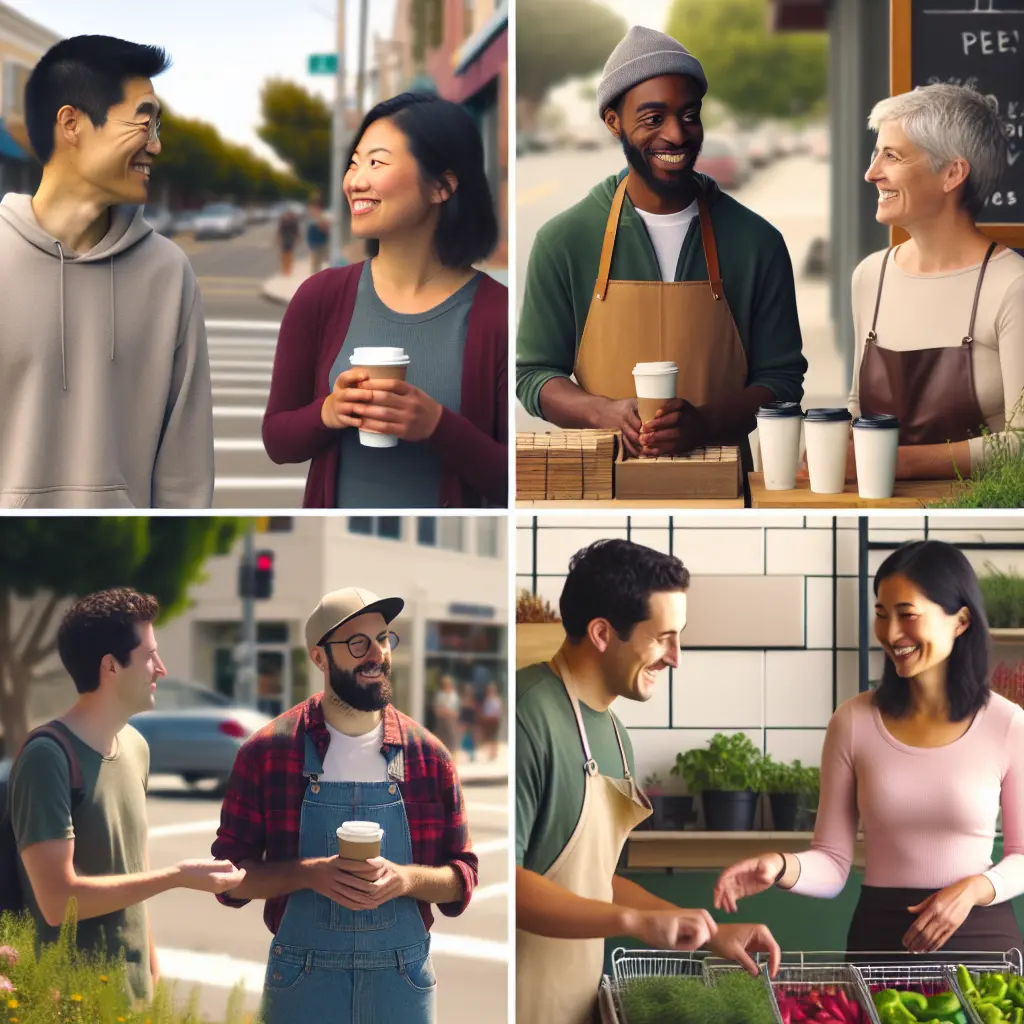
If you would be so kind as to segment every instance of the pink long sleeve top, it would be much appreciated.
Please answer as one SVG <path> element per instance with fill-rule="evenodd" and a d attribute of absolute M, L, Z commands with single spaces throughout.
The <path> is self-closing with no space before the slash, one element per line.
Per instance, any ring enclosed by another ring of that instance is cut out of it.
<path fill-rule="evenodd" d="M 792 892 L 829 899 L 842 891 L 850 871 L 858 822 L 862 822 L 865 846 L 865 886 L 938 890 L 972 875 L 984 874 L 993 884 L 996 904 L 1024 893 L 1024 710 L 995 693 L 962 737 L 939 748 L 918 748 L 901 743 L 889 733 L 868 692 L 841 704 L 830 720 L 822 753 L 820 799 L 811 851 L 798 854 L 802 872 Z M 992 851 L 1000 808 L 1004 841 L 1004 858 L 993 866 Z"/>

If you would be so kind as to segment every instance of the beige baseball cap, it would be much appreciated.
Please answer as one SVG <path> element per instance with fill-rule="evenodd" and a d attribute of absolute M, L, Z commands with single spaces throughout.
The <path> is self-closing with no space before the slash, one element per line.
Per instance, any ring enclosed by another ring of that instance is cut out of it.
<path fill-rule="evenodd" d="M 389 624 L 400 614 L 404 607 L 404 600 L 400 598 L 380 598 L 375 594 L 362 588 L 346 588 L 329 593 L 322 598 L 307 620 L 305 633 L 308 650 L 315 647 L 329 634 L 341 624 L 358 615 L 370 612 L 379 612 Z"/>

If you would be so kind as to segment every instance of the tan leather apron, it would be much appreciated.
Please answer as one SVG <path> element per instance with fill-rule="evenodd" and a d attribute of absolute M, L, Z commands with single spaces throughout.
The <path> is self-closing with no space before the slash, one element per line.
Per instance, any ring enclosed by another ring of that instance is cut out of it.
<path fill-rule="evenodd" d="M 579 705 L 565 661 L 557 655 L 550 665 L 566 687 L 578 727 L 583 757 L 581 767 L 586 776 L 583 807 L 573 834 L 544 877 L 583 898 L 612 902 L 613 878 L 623 846 L 632 829 L 651 814 L 651 805 L 631 776 L 618 727 L 612 717 L 624 772 L 623 780 L 601 775 L 590 751 Z M 516 934 L 516 1024 L 591 1024 L 596 1018 L 598 990 L 603 970 L 605 943 L 603 939 L 553 939 L 518 930 Z"/>
<path fill-rule="evenodd" d="M 958 347 L 934 347 L 908 351 L 896 351 L 878 346 L 876 330 L 886 266 L 892 249 L 883 258 L 872 324 L 866 339 L 858 380 L 861 413 L 868 415 L 887 414 L 896 416 L 899 422 L 899 444 L 904 445 L 943 444 L 980 436 L 985 422 L 974 386 L 972 348 L 977 308 L 988 262 L 996 246 L 994 241 L 989 247 L 981 266 L 967 333 Z"/>
<path fill-rule="evenodd" d="M 710 214 L 704 190 L 698 190 L 697 200 L 702 241 L 709 274 L 709 281 L 679 282 L 609 280 L 612 258 L 626 190 L 626 177 L 615 192 L 606 227 L 596 284 L 575 363 L 574 374 L 579 385 L 588 393 L 618 400 L 636 396 L 632 370 L 636 362 L 672 360 L 678 365 L 677 396 L 697 407 L 740 393 L 747 385 L 748 364 L 739 334 L 724 294 Z M 710 438 L 710 444 L 739 444 L 744 438 Z"/>

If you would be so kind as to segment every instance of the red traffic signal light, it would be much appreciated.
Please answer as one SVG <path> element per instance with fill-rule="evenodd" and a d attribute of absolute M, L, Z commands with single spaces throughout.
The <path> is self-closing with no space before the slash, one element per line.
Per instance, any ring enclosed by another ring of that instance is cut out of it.
<path fill-rule="evenodd" d="M 259 599 L 267 599 L 271 597 L 273 592 L 274 564 L 274 552 L 264 550 L 256 553 L 254 580 L 254 598 Z"/>
<path fill-rule="evenodd" d="M 256 559 L 256 567 L 257 571 L 273 571 L 273 552 L 260 552 Z"/>

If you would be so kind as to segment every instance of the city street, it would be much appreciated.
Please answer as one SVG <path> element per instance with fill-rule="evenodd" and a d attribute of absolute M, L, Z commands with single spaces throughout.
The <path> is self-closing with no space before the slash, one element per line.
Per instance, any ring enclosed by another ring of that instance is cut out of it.
<path fill-rule="evenodd" d="M 480 1021 L 503 1021 L 506 1015 L 508 965 L 509 825 L 507 784 L 466 785 L 464 787 L 474 844 L 480 859 L 480 885 L 466 914 L 454 920 L 438 915 L 432 930 L 433 957 L 438 981 L 438 1019 L 448 1024 L 475 1024 Z M 262 919 L 262 904 L 253 903 L 237 911 L 220 906 L 211 895 L 176 889 L 150 901 L 154 935 L 164 976 L 175 981 L 178 1000 L 184 1000 L 194 988 L 200 991 L 200 1010 L 210 1021 L 222 1020 L 231 988 L 239 982 L 245 983 L 247 1010 L 257 1010 L 271 937 Z M 189 790 L 176 778 L 153 776 L 148 804 L 152 866 L 170 865 L 184 859 L 208 857 L 219 820 L 220 802 L 208 789 Z"/>
<path fill-rule="evenodd" d="M 265 453 L 260 430 L 269 387 L 277 335 L 284 307 L 261 297 L 260 283 L 277 272 L 279 260 L 274 236 L 274 223 L 252 225 L 236 239 L 197 241 L 188 233 L 174 239 L 188 256 L 202 291 L 211 360 L 215 437 L 215 508 L 251 508 L 300 507 L 307 469 L 306 465 L 276 466 Z"/>
<path fill-rule="evenodd" d="M 829 313 L 828 279 L 804 277 L 803 268 L 810 247 L 815 237 L 827 238 L 829 218 L 829 165 L 802 154 L 760 169 L 732 195 L 782 231 L 794 268 L 805 356 L 810 366 L 805 382 L 804 406 L 846 404 L 848 389 L 842 358 L 835 348 Z M 552 217 L 582 199 L 594 184 L 625 166 L 621 148 L 610 144 L 598 150 L 581 151 L 559 150 L 516 158 L 517 302 L 521 307 L 528 256 L 537 230 Z M 528 416 L 517 402 L 517 431 L 551 430 L 550 425 Z"/>

